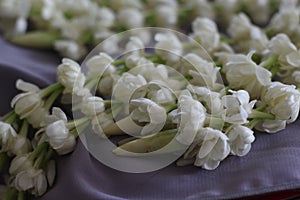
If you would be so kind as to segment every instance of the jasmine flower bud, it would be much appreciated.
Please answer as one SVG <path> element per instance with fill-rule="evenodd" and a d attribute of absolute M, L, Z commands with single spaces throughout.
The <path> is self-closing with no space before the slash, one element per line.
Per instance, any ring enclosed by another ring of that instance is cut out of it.
<path fill-rule="evenodd" d="M 247 127 L 239 125 L 235 125 L 229 130 L 228 134 L 229 142 L 231 148 L 231 154 L 239 156 L 244 156 L 250 151 L 251 147 L 251 143 L 253 143 L 255 139 L 254 135 L 253 134 L 254 132 L 250 129 Z"/>

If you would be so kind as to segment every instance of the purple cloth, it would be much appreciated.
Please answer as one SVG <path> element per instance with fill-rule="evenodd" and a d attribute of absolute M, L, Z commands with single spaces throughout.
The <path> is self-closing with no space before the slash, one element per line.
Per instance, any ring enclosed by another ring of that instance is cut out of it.
<path fill-rule="evenodd" d="M 300 139 L 299 134 L 300 124 L 299 119 L 296 123 L 289 125 L 287 129 L 277 134 L 271 135 L 263 133 L 256 133 L 256 139 L 250 152 L 247 156 L 241 158 L 232 156 L 228 158 L 214 171 L 207 171 L 193 166 L 183 167 L 177 167 L 173 164 L 163 169 L 154 172 L 141 174 L 133 174 L 116 171 L 100 163 L 90 155 L 80 141 L 72 154 L 59 158 L 57 165 L 57 177 L 54 186 L 40 199 L 44 200 L 63 199 L 89 200 L 112 199 L 206 199 L 222 199 L 248 196 L 283 190 L 300 188 Z M 59 62 L 56 54 L 15 47 L 0 39 L 0 67 L 1 73 L 0 88 L 2 103 L 0 109 L 2 115 L 9 110 L 9 104 L 11 99 L 17 92 L 14 85 L 15 79 L 20 78 L 44 86 L 55 81 L 55 68 Z"/>

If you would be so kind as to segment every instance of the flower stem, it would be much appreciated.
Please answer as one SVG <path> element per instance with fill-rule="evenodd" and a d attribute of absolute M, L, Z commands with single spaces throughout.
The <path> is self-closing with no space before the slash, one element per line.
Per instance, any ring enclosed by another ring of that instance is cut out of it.
<path fill-rule="evenodd" d="M 144 56 L 147 57 L 145 58 L 153 62 L 154 63 L 165 64 L 165 61 L 157 55 L 150 54 L 152 55 L 148 55 Z"/>
<path fill-rule="evenodd" d="M 13 114 L 15 113 L 13 109 L 12 111 L 9 112 L 0 118 L 1 121 L 4 121 L 8 118 Z"/>
<path fill-rule="evenodd" d="M 42 166 L 45 166 L 52 157 L 53 156 L 55 152 L 51 146 L 49 146 L 49 148 L 44 158 Z"/>
<path fill-rule="evenodd" d="M 90 123 L 90 121 L 86 121 L 86 122 L 75 126 L 77 127 L 70 131 L 70 134 L 72 134 L 76 137 L 80 135 L 79 134 L 83 132 L 83 130 L 87 129 L 86 128 Z"/>
<path fill-rule="evenodd" d="M 23 191 L 19 191 L 18 193 L 18 197 L 17 200 L 24 200 L 25 198 L 25 193 Z"/>
<path fill-rule="evenodd" d="M 40 156 L 41 153 L 45 151 L 48 147 L 49 146 L 48 142 L 44 142 L 40 144 L 34 149 L 35 150 L 31 153 L 30 157 L 33 159 L 34 159 Z"/>
<path fill-rule="evenodd" d="M 264 119 L 256 118 L 252 120 L 251 120 L 249 124 L 248 125 L 247 124 L 248 128 L 253 129 L 256 125 L 258 123 Z"/>
<path fill-rule="evenodd" d="M 16 188 L 10 188 L 6 194 L 4 198 L 4 200 L 15 200 L 17 198 L 17 194 L 18 192 Z"/>
<path fill-rule="evenodd" d="M 135 152 L 136 153 L 146 153 L 153 152 L 162 148 L 166 145 L 173 139 L 177 132 L 177 129 L 171 129 L 173 130 L 168 130 L 160 132 L 152 136 L 148 136 L 131 141 L 120 146 L 113 150 L 113 151 L 116 155 L 125 156 L 133 156 Z"/>
<path fill-rule="evenodd" d="M 70 130 L 74 129 L 74 128 L 82 125 L 89 121 L 89 118 L 88 117 L 84 117 L 82 118 L 76 119 L 69 122 L 67 124 L 68 129 Z"/>
<path fill-rule="evenodd" d="M 167 106 L 166 105 L 165 109 L 167 113 L 171 112 L 172 110 L 177 109 L 178 105 L 176 104 L 172 104 Z"/>
<path fill-rule="evenodd" d="M 269 113 L 261 112 L 263 111 L 253 110 L 251 114 L 250 113 L 249 118 L 253 118 L 256 119 L 254 118 L 265 119 L 269 119 L 273 120 L 277 117 L 274 115 Z"/>
<path fill-rule="evenodd" d="M 99 78 L 95 78 L 86 83 L 85 88 L 86 88 L 90 90 L 95 87 L 98 83 L 100 79 Z"/>
<path fill-rule="evenodd" d="M 40 91 L 40 95 L 42 99 L 43 98 L 47 96 L 53 92 L 64 87 L 62 85 L 61 83 L 56 83 L 54 84 L 53 84 L 47 87 Z"/>
<path fill-rule="evenodd" d="M 52 106 L 61 93 L 62 93 L 63 89 L 61 88 L 58 89 L 54 92 L 52 93 L 50 97 L 46 100 L 45 105 L 46 110 L 49 110 Z"/>
<path fill-rule="evenodd" d="M 11 124 L 14 122 L 15 122 L 15 121 L 17 118 L 17 114 L 13 111 L 11 115 L 5 120 L 6 123 Z"/>
<path fill-rule="evenodd" d="M 260 65 L 265 68 L 269 70 L 271 70 L 272 67 L 274 67 L 274 65 L 277 65 L 278 59 L 280 57 L 276 56 L 273 56 L 268 59 L 262 62 Z"/>
<path fill-rule="evenodd" d="M 114 66 L 124 66 L 125 64 L 125 59 L 119 59 L 115 61 L 112 63 Z"/>
<path fill-rule="evenodd" d="M 0 155 L 0 172 L 1 174 L 3 170 L 8 161 L 9 158 L 6 152 L 1 152 Z"/>
<path fill-rule="evenodd" d="M 24 119 L 20 130 L 19 133 L 19 135 L 21 135 L 25 137 L 27 137 L 28 129 L 29 124 L 28 123 L 26 119 Z"/>

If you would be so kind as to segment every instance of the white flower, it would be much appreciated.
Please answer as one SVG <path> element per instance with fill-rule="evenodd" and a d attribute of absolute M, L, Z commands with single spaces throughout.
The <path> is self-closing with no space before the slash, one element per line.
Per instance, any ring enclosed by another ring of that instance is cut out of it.
<path fill-rule="evenodd" d="M 223 106 L 221 100 L 221 93 L 212 91 L 206 87 L 201 87 L 190 85 L 188 85 L 188 87 L 189 91 L 195 95 L 198 100 L 204 104 L 206 108 L 208 113 L 215 115 L 221 114 L 223 111 Z"/>
<path fill-rule="evenodd" d="M 11 107 L 14 107 L 15 112 L 20 116 L 20 120 L 26 118 L 29 123 L 35 128 L 38 128 L 43 121 L 48 112 L 47 108 L 44 107 L 44 102 L 42 99 L 40 92 L 41 92 L 39 88 L 35 85 L 30 83 L 25 82 L 19 79 L 16 83 L 16 87 L 20 90 L 24 92 L 24 93 L 19 94 L 14 97 L 11 102 Z"/>
<path fill-rule="evenodd" d="M 249 37 L 250 30 L 252 26 L 252 25 L 249 18 L 243 13 L 241 13 L 239 14 L 234 16 L 231 20 L 230 25 L 227 30 L 229 34 L 233 39 L 237 41 L 241 41 L 244 39 L 248 39 Z"/>
<path fill-rule="evenodd" d="M 114 83 L 115 82 L 119 79 L 120 76 L 118 75 L 112 74 L 108 74 L 110 75 L 104 76 L 104 77 L 100 79 L 98 86 L 98 90 L 101 95 L 101 96 L 108 97 L 112 95 L 112 91 Z"/>
<path fill-rule="evenodd" d="M 299 67 L 300 61 L 300 57 L 298 52 L 297 51 L 297 47 L 290 41 L 289 37 L 285 34 L 278 34 L 271 39 L 269 43 L 268 48 L 272 56 L 273 55 L 279 56 L 279 61 L 282 68 L 282 69 L 286 69 L 290 70 L 294 68 L 295 67 Z"/>
<path fill-rule="evenodd" d="M 83 46 L 78 44 L 76 41 L 72 40 L 56 40 L 54 44 L 54 49 L 60 53 L 60 55 L 76 60 L 78 60 L 84 56 L 87 52 L 86 48 Z"/>
<path fill-rule="evenodd" d="M 96 18 L 97 25 L 103 27 L 110 27 L 114 24 L 115 20 L 115 16 L 113 11 L 110 8 L 106 7 L 100 7 L 102 8 L 95 9 L 95 13 L 97 17 Z"/>
<path fill-rule="evenodd" d="M 251 18 L 256 24 L 264 25 L 269 21 L 271 13 L 271 9 L 269 0 L 244 0 L 243 2 L 248 11 Z"/>
<path fill-rule="evenodd" d="M 250 97 L 247 91 L 243 90 L 238 90 L 240 91 L 229 91 L 233 94 L 231 95 L 227 95 L 222 97 L 222 104 L 224 107 L 226 112 L 224 117 L 223 115 L 223 117 L 226 122 L 234 124 L 243 124 L 248 123 L 248 115 L 252 113 L 252 107 L 253 109 L 255 102 L 256 104 L 256 100 L 249 102 L 250 98 Z"/>
<path fill-rule="evenodd" d="M 251 60 L 251 56 L 252 56 L 254 52 L 250 52 L 247 56 L 242 54 L 226 55 L 227 62 L 222 69 L 226 74 L 226 78 L 229 83 L 229 86 L 234 89 L 239 89 L 241 88 L 246 90 L 250 94 L 251 98 L 258 98 L 261 94 L 263 87 L 267 86 L 271 81 L 271 76 L 272 76 L 271 72 L 260 66 L 256 65 L 256 63 Z"/>
<path fill-rule="evenodd" d="M 219 17 L 220 23 L 221 24 L 225 27 L 228 27 L 230 22 L 233 17 L 240 9 L 240 1 L 238 0 L 227 0 L 225 4 L 224 1 L 225 0 L 217 0 L 214 2 L 215 8 L 218 8 L 218 13 L 217 13 Z"/>
<path fill-rule="evenodd" d="M 297 4 L 295 0 L 294 3 L 290 4 L 291 1 L 282 1 L 282 3 L 280 7 L 279 12 L 275 13 L 271 20 L 270 24 L 270 28 L 276 31 L 277 32 L 284 32 L 290 34 L 296 30 L 298 28 L 299 24 L 299 11 L 296 4 Z M 286 2 L 287 2 L 289 3 L 285 3 Z"/>
<path fill-rule="evenodd" d="M 148 82 L 152 81 L 159 80 L 166 82 L 167 82 L 169 78 L 168 75 L 168 69 L 166 65 L 164 65 L 160 64 L 156 66 L 151 61 L 142 58 L 142 59 L 139 60 L 136 67 L 130 70 L 130 74 L 131 73 L 135 75 L 142 75 Z"/>
<path fill-rule="evenodd" d="M 294 51 L 288 54 L 287 54 L 285 58 L 288 64 L 294 68 L 299 68 L 296 70 L 299 70 L 300 68 L 300 50 L 296 51 Z"/>
<path fill-rule="evenodd" d="M 275 115 L 277 120 L 287 120 L 287 123 L 291 123 L 295 121 L 297 118 L 299 114 L 300 102 L 300 93 L 296 88 L 295 86 L 291 85 L 286 85 L 282 83 L 278 82 L 272 82 L 263 92 L 261 97 L 263 102 L 267 105 L 267 110 L 271 113 Z"/>
<path fill-rule="evenodd" d="M 89 71 L 88 72 L 88 76 L 91 77 L 99 77 L 99 78 L 108 74 L 115 72 L 115 68 L 112 63 L 114 62 L 113 58 L 108 55 L 109 54 L 103 53 L 99 53 L 99 55 L 96 55 L 92 57 L 85 63 Z"/>
<path fill-rule="evenodd" d="M 103 137 L 106 133 L 104 132 L 108 126 L 109 127 L 112 124 L 114 123 L 113 118 L 114 117 L 110 114 L 104 113 L 106 112 L 101 112 L 101 113 L 94 117 L 91 122 L 93 131 L 97 134 Z"/>
<path fill-rule="evenodd" d="M 165 5 L 160 5 L 155 8 L 155 10 L 156 24 L 161 27 L 171 27 L 175 25 L 176 25 L 177 21 L 177 7 L 172 7 Z"/>
<path fill-rule="evenodd" d="M 103 99 L 101 97 L 93 96 L 89 97 L 88 95 L 88 97 L 84 97 L 81 106 L 81 112 L 88 116 L 92 117 L 104 111 L 105 109 L 105 105 Z"/>
<path fill-rule="evenodd" d="M 196 166 L 200 166 L 205 169 L 210 170 L 216 169 L 219 165 L 221 161 L 227 157 L 230 152 L 230 147 L 228 142 L 228 138 L 225 134 L 218 130 L 210 128 L 204 128 L 200 130 L 198 134 L 199 134 L 203 141 L 200 148 L 195 160 L 194 165 Z"/>
<path fill-rule="evenodd" d="M 148 96 L 151 100 L 159 104 L 171 104 L 175 103 L 175 97 L 173 93 L 169 89 L 165 87 L 162 87 L 156 90 L 153 90 L 149 91 Z"/>
<path fill-rule="evenodd" d="M 252 27 L 250 30 L 250 35 L 249 46 L 246 50 L 246 52 L 254 50 L 255 52 L 259 53 L 263 53 L 267 48 L 269 42 L 268 38 L 264 32 L 258 27 L 252 26 Z M 241 41 L 240 43 L 242 46 L 243 41 Z"/>
<path fill-rule="evenodd" d="M 1 150 L 5 152 L 10 150 L 11 146 L 10 147 L 11 141 L 13 141 L 17 136 L 17 134 L 14 129 L 10 124 L 0 121 L 0 138 L 1 144 L 0 142 Z"/>
<path fill-rule="evenodd" d="M 146 125 L 142 128 L 141 133 L 141 135 L 147 135 L 156 133 L 160 131 L 163 127 L 166 121 L 167 117 L 166 110 L 162 107 L 156 103 L 149 99 L 144 98 L 140 98 L 138 99 L 134 99 L 130 101 L 130 103 L 134 108 L 131 113 L 130 115 L 132 119 L 140 123 L 146 123 Z"/>
<path fill-rule="evenodd" d="M 33 161 L 30 157 L 30 154 L 24 154 L 20 155 L 17 155 L 11 162 L 9 169 L 9 173 L 14 176 L 23 171 L 25 171 L 33 167 Z"/>
<path fill-rule="evenodd" d="M 203 18 L 197 17 L 192 23 L 192 31 L 193 29 L 192 37 L 203 46 L 203 48 L 209 52 L 211 52 L 218 48 L 220 43 L 220 36 L 216 25 L 215 22 L 207 18 Z"/>
<path fill-rule="evenodd" d="M 250 151 L 251 147 L 251 143 L 253 143 L 255 139 L 254 135 L 253 134 L 254 132 L 250 129 L 247 127 L 239 125 L 235 125 L 229 130 L 228 135 L 230 145 L 231 153 L 231 154 L 239 156 L 244 156 Z"/>
<path fill-rule="evenodd" d="M 62 64 L 59 65 L 57 69 L 58 78 L 57 78 L 60 83 L 65 87 L 64 93 L 71 93 L 71 95 L 74 91 L 75 93 L 82 89 L 85 83 L 85 77 L 83 73 L 81 73 L 81 69 L 78 63 L 70 59 L 65 58 L 62 60 Z"/>
<path fill-rule="evenodd" d="M 286 34 L 281 33 L 271 38 L 270 43 L 269 42 L 268 48 L 271 52 L 272 54 L 279 55 L 284 55 L 284 56 L 288 54 L 297 50 L 296 46 L 291 42 L 289 38 Z"/>
<path fill-rule="evenodd" d="M 136 75 L 136 76 L 129 73 L 124 73 L 119 79 L 115 85 L 113 91 L 113 95 L 115 99 L 125 103 L 129 103 L 131 97 L 136 90 L 142 86 L 146 85 L 147 83 L 147 82 L 144 77 L 140 75 Z"/>
<path fill-rule="evenodd" d="M 196 54 L 190 53 L 186 55 L 185 55 L 183 59 L 184 61 L 182 65 L 184 70 L 185 69 L 189 69 L 189 73 L 193 78 L 190 82 L 195 85 L 199 86 L 203 86 L 207 87 L 212 90 L 216 90 L 220 89 L 221 85 L 217 83 L 218 74 L 220 69 L 220 68 L 214 66 L 214 64 L 205 60 Z"/>
<path fill-rule="evenodd" d="M 178 109 L 174 110 L 171 112 L 171 116 L 173 115 L 176 117 L 173 117 L 173 122 L 178 123 L 178 134 L 176 138 L 180 143 L 185 145 L 189 145 L 192 143 L 197 132 L 203 125 L 205 120 L 206 114 L 206 110 L 205 108 L 199 101 L 195 100 L 187 90 L 184 90 L 179 97 L 178 102 Z"/>
<path fill-rule="evenodd" d="M 31 1 L 29 0 L 20 1 L 18 0 L 12 0 L 10 1 L 1 1 L 0 4 L 0 9 L 1 13 L 0 15 L 2 19 L 0 23 L 0 26 L 2 30 L 3 31 L 9 35 L 22 34 L 26 32 L 28 24 L 27 19 L 31 9 Z"/>
<path fill-rule="evenodd" d="M 143 54 L 145 46 L 144 45 L 143 41 L 138 37 L 132 36 L 134 37 L 130 37 L 128 44 L 127 42 L 125 49 L 126 47 L 126 52 L 131 53 L 132 55 L 132 53 L 140 55 Z"/>
<path fill-rule="evenodd" d="M 75 148 L 76 140 L 73 134 L 70 133 L 68 128 L 67 125 L 67 118 L 63 111 L 59 108 L 54 107 L 52 113 L 53 114 L 49 116 L 48 115 L 46 120 L 48 124 L 45 129 L 45 132 L 48 137 L 49 142 L 53 149 L 55 149 L 58 154 L 62 155 L 66 154 L 70 152 Z"/>
<path fill-rule="evenodd" d="M 215 19 L 214 4 L 206 0 L 186 0 L 185 3 L 187 7 L 191 7 L 191 8 L 195 9 L 198 16 L 207 18 L 211 19 Z M 192 14 L 194 14 L 193 12 Z M 227 2 L 226 3 L 227 5 Z"/>
<path fill-rule="evenodd" d="M 18 135 L 11 141 L 10 148 L 10 152 L 14 154 L 15 155 L 19 155 L 28 153 L 31 149 L 31 144 L 28 138 L 22 135 Z"/>
<path fill-rule="evenodd" d="M 157 33 L 155 36 L 155 41 L 157 42 L 155 45 L 155 53 L 165 60 L 172 63 L 179 61 L 181 55 L 183 50 L 182 47 L 182 45 L 180 41 L 177 37 L 177 36 L 172 33 L 168 32 L 169 33 Z"/>
<path fill-rule="evenodd" d="M 127 8 L 123 9 L 118 12 L 118 17 L 117 15 L 118 21 L 119 23 L 127 28 L 135 28 L 142 27 L 144 22 L 144 18 L 143 13 L 138 10 L 139 9 L 130 8 Z"/>
<path fill-rule="evenodd" d="M 26 191 L 30 190 L 30 191 L 33 195 L 40 196 L 44 194 L 47 190 L 47 180 L 44 171 L 40 169 L 31 168 L 17 174 L 14 183 L 15 187 L 20 191 Z"/>
<path fill-rule="evenodd" d="M 28 116 L 26 118 L 29 123 L 30 124 L 34 127 L 32 128 L 37 128 L 41 126 L 41 122 L 42 124 L 47 114 L 49 114 L 49 112 L 48 108 L 46 108 L 41 105 L 41 106 L 36 109 Z"/>
<path fill-rule="evenodd" d="M 17 89 L 18 89 L 24 92 L 24 93 L 19 94 L 14 97 L 11 102 L 11 107 L 14 107 L 15 112 L 20 116 L 20 119 L 24 119 L 30 115 L 44 103 L 39 93 L 41 91 L 40 90 L 37 86 L 30 83 L 25 82 L 19 79 L 18 81 L 17 79 L 16 85 Z"/>
<path fill-rule="evenodd" d="M 255 128 L 256 129 L 260 131 L 266 132 L 269 133 L 275 133 L 285 129 L 287 122 L 286 120 L 281 120 L 277 119 L 273 120 L 266 119 L 256 125 Z"/>

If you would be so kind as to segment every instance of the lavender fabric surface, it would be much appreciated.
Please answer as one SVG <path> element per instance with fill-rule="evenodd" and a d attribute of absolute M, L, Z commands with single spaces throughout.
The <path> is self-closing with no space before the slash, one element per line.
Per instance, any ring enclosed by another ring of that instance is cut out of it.
<path fill-rule="evenodd" d="M 221 199 L 248 196 L 281 190 L 300 188 L 300 139 L 299 135 L 300 121 L 298 120 L 295 124 L 289 125 L 287 129 L 277 134 L 271 135 L 256 132 L 256 138 L 251 151 L 247 156 L 241 158 L 232 156 L 221 163 L 220 167 L 213 171 L 207 171 L 193 166 L 183 167 L 178 167 L 171 165 L 163 169 L 154 172 L 141 174 L 133 174 L 116 171 L 102 164 L 93 158 L 79 140 L 75 150 L 72 154 L 59 158 L 57 169 L 57 178 L 54 186 L 40 200 L 67 199 L 81 200 L 122 199 Z M 1 103 L 0 110 L 2 115 L 8 111 L 11 98 L 17 93 L 14 83 L 18 78 L 35 83 L 42 87 L 55 81 L 56 72 L 55 68 L 59 62 L 56 54 L 26 49 L 11 45 L 0 39 L 0 81 Z"/>

